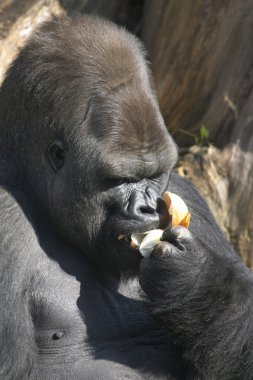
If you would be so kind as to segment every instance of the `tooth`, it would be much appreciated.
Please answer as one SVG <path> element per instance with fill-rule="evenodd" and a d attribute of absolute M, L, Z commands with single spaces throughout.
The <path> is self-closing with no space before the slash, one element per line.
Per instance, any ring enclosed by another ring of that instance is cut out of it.
<path fill-rule="evenodd" d="M 131 237 L 131 247 L 135 248 L 139 247 L 142 241 L 146 235 L 145 233 L 135 233 L 137 234 L 132 234 Z"/>
<path fill-rule="evenodd" d="M 159 243 L 163 233 L 163 230 L 157 229 L 150 231 L 144 238 L 141 243 L 139 247 L 139 250 L 143 257 L 148 257 L 153 250 L 155 246 L 155 245 Z"/>
<path fill-rule="evenodd" d="M 120 234 L 117 239 L 120 240 L 122 240 L 127 236 Z"/>

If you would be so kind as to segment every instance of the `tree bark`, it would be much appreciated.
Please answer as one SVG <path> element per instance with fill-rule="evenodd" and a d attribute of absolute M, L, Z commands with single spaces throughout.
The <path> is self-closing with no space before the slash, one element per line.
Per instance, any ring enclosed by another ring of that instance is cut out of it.
<path fill-rule="evenodd" d="M 169 128 L 179 143 L 192 145 L 194 141 L 187 131 L 197 134 L 202 123 L 211 131 L 211 140 L 219 146 L 224 146 L 232 136 L 235 125 L 251 94 L 253 82 L 253 51 L 252 47 L 253 25 L 253 0 L 235 1 L 231 0 L 217 1 L 205 0 L 201 1 L 191 0 L 151 0 L 146 2 L 142 35 L 144 41 L 150 53 L 153 71 L 162 112 Z"/>
<path fill-rule="evenodd" d="M 235 1 L 231 0 L 217 1 L 204 0 L 200 1 L 192 0 L 150 0 L 146 2 L 142 34 L 143 39 L 150 54 L 158 96 L 162 112 L 170 131 L 180 146 L 192 145 L 199 132 L 201 124 L 210 131 L 210 142 L 214 143 L 220 150 L 212 148 L 206 151 L 191 152 L 187 157 L 189 162 L 183 161 L 191 174 L 191 179 L 204 194 L 216 215 L 223 229 L 228 235 L 235 248 L 249 265 L 253 267 L 253 252 L 252 248 L 253 236 L 253 72 L 253 0 Z"/>
<path fill-rule="evenodd" d="M 34 29 L 40 23 L 49 19 L 54 15 L 59 15 L 64 13 L 63 8 L 59 5 L 58 0 L 2 0 L 0 3 L 0 75 L 0 83 L 8 66 L 16 55 L 18 51 L 23 45 Z"/>

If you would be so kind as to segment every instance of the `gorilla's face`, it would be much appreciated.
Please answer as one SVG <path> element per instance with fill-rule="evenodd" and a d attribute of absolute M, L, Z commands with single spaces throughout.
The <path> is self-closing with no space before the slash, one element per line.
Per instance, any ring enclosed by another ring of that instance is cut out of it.
<path fill-rule="evenodd" d="M 41 27 L 21 53 L 12 66 L 2 87 L 1 103 L 3 119 L 2 139 L 5 143 L 0 145 L 19 174 L 18 178 L 39 214 L 42 209 L 53 223 L 63 239 L 109 268 L 119 268 L 131 271 L 138 267 L 140 256 L 123 240 L 117 239 L 121 235 L 128 236 L 135 232 L 141 232 L 161 225 L 165 207 L 160 198 L 168 181 L 169 174 L 177 159 L 176 147 L 165 127 L 160 113 L 141 45 L 133 36 L 112 24 L 95 18 L 85 16 L 75 19 L 67 18 L 59 21 L 55 20 Z M 13 104 L 13 109 L 8 114 L 9 104 Z"/>
<path fill-rule="evenodd" d="M 50 142 L 47 151 L 48 164 L 51 170 L 51 179 L 49 198 L 49 207 L 52 219 L 61 235 L 79 249 L 91 255 L 104 266 L 115 267 L 131 271 L 135 269 L 140 259 L 139 252 L 131 248 L 125 239 L 119 239 L 120 235 L 130 236 L 133 232 L 142 232 L 162 225 L 166 213 L 164 205 L 160 198 L 168 181 L 170 171 L 176 160 L 177 154 L 175 146 L 165 127 L 152 91 L 143 90 L 142 85 L 135 83 L 125 84 L 121 89 L 113 90 L 90 101 L 85 114 L 85 118 L 70 134 Z"/>

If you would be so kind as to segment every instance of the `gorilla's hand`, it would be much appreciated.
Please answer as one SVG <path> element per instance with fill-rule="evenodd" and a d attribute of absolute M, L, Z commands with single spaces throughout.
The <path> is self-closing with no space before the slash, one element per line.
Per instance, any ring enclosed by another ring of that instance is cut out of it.
<path fill-rule="evenodd" d="M 175 310 L 180 305 L 182 306 L 188 293 L 193 291 L 203 264 L 206 258 L 202 245 L 196 241 L 188 229 L 181 227 L 174 227 L 165 229 L 162 238 L 163 241 L 156 246 L 150 257 L 142 259 L 140 273 L 140 284 L 154 307 L 154 312 L 162 318 L 164 315 L 163 305 L 166 309 L 166 314 L 169 315 L 169 311 Z"/>
<path fill-rule="evenodd" d="M 253 311 L 252 301 L 253 287 L 253 278 L 252 274 L 232 251 L 225 251 L 221 248 L 219 252 L 213 250 L 204 243 L 192 235 L 189 230 L 182 227 L 165 229 L 163 236 L 163 241 L 156 246 L 150 257 L 142 260 L 140 271 L 140 283 L 148 298 L 152 312 L 163 324 L 183 350 L 186 357 L 196 369 L 200 378 L 211 379 L 243 379 L 250 378 L 253 368 L 253 329 L 252 325 Z M 229 362 L 229 366 L 224 366 L 225 362 Z M 243 372 L 246 377 L 241 377 Z"/>

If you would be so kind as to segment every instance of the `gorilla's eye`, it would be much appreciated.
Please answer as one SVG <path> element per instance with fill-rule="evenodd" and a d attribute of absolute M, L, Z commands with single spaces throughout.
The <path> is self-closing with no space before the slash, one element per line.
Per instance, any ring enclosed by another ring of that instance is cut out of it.
<path fill-rule="evenodd" d="M 67 149 L 65 147 L 62 141 L 58 140 L 55 141 L 49 145 L 47 152 L 47 155 L 50 163 L 52 167 L 56 172 L 64 166 Z"/>
<path fill-rule="evenodd" d="M 161 179 L 162 176 L 166 174 L 167 173 L 162 172 L 158 172 L 148 178 L 150 180 L 155 181 Z"/>
<path fill-rule="evenodd" d="M 139 181 L 140 179 L 136 177 L 115 177 L 111 178 L 107 178 L 104 182 L 105 185 L 109 187 L 116 187 L 120 186 L 124 184 L 135 183 Z"/>
<path fill-rule="evenodd" d="M 123 178 L 109 178 L 104 181 L 104 184 L 109 187 L 116 187 L 121 185 L 125 183 L 125 179 Z"/>

